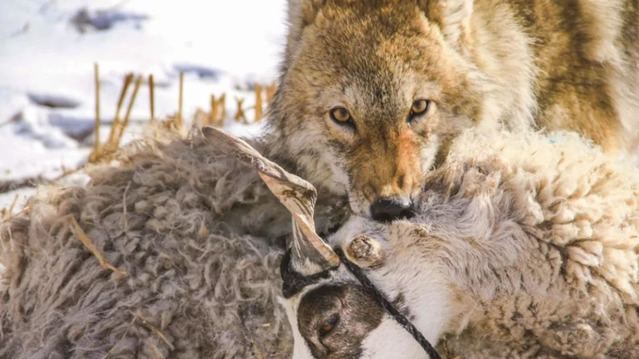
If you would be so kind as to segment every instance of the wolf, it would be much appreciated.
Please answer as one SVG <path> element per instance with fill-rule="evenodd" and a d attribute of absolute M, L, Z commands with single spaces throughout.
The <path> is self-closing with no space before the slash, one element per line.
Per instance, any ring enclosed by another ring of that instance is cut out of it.
<path fill-rule="evenodd" d="M 354 213 L 381 221 L 411 216 L 413 199 L 420 192 L 424 176 L 446 158 L 449 145 L 464 129 L 474 126 L 490 126 L 514 130 L 574 130 L 611 153 L 625 153 L 637 148 L 639 141 L 639 0 L 288 0 L 288 32 L 278 89 L 271 107 L 268 138 L 272 146 L 271 158 L 287 158 L 298 173 L 307 178 L 322 191 L 346 195 Z"/>

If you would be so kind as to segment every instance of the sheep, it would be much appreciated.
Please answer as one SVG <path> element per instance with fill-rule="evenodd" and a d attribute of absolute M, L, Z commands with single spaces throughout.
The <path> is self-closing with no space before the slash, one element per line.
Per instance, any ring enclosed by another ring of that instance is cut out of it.
<path fill-rule="evenodd" d="M 229 145 L 251 157 L 266 183 L 292 213 L 295 228 L 293 246 L 282 266 L 285 303 L 294 338 L 293 358 L 427 358 L 424 348 L 381 307 L 384 300 L 403 314 L 430 343 L 435 343 L 442 356 L 452 358 L 603 358 L 639 358 L 639 170 L 631 165 L 603 155 L 600 149 L 571 133 L 513 133 L 477 130 L 469 130 L 451 145 L 450 154 L 441 166 L 428 175 L 415 218 L 381 224 L 362 217 L 352 217 L 325 242 L 313 230 L 313 185 L 282 171 L 277 165 L 229 140 Z M 358 279 L 349 267 L 361 268 L 367 279 Z M 373 289 L 364 281 L 369 280 L 379 291 Z"/>
<path fill-rule="evenodd" d="M 43 188 L 29 203 L 27 210 L 0 225 L 0 262 L 6 269 L 1 278 L 0 291 L 0 358 L 200 358 L 289 358 L 292 348 L 292 335 L 283 309 L 278 302 L 281 284 L 278 268 L 286 237 L 291 234 L 290 217 L 250 168 L 222 152 L 199 132 L 184 140 L 171 138 L 153 140 L 150 136 L 129 147 L 114 164 L 96 166 L 90 170 L 91 183 L 81 186 Z M 315 223 L 326 231 L 344 221 L 346 205 L 339 199 L 326 199 Z"/>
<path fill-rule="evenodd" d="M 90 185 L 45 191 L 31 201 L 28 211 L 0 225 L 0 262 L 6 266 L 0 304 L 0 358 L 42 357 L 288 357 L 293 350 L 293 357 L 421 357 L 425 353 L 357 282 L 343 264 L 345 259 L 365 269 L 366 276 L 448 357 L 639 357 L 638 281 L 639 177 L 636 169 L 611 160 L 574 135 L 558 134 L 551 136 L 469 132 L 454 143 L 444 164 L 428 176 L 415 218 L 384 224 L 353 216 L 324 242 L 321 238 L 343 222 L 346 215 L 341 199 L 321 198 L 315 209 L 316 189 L 263 157 L 244 143 L 207 129 L 205 135 L 168 143 L 143 142 L 117 164 L 94 168 Z M 258 168 L 261 179 L 293 215 L 293 231 L 288 225 L 288 216 L 245 164 L 236 162 L 238 151 L 243 160 Z M 279 273 L 276 269 L 288 235 L 294 238 Z M 281 284 L 289 326 L 278 303 Z"/>

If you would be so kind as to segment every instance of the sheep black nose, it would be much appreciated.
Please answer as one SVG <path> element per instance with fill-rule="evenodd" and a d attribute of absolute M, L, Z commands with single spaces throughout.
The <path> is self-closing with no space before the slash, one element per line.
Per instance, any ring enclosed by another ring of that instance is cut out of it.
<path fill-rule="evenodd" d="M 399 219 L 411 218 L 415 215 L 414 210 L 409 201 L 403 201 L 397 198 L 382 198 L 375 201 L 370 207 L 371 216 L 375 221 L 382 222 L 387 222 Z"/>

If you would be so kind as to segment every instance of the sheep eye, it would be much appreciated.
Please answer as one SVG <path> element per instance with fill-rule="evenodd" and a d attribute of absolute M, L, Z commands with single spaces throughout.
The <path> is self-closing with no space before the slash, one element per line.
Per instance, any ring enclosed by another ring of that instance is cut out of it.
<path fill-rule="evenodd" d="M 339 314 L 335 313 L 325 319 L 321 322 L 318 328 L 318 333 L 320 338 L 323 338 L 330 334 L 335 328 L 339 322 L 340 319 Z"/>
<path fill-rule="evenodd" d="M 332 120 L 337 123 L 341 125 L 354 125 L 350 112 L 345 108 L 343 107 L 336 107 L 332 109 L 331 109 L 329 113 Z"/>
<path fill-rule="evenodd" d="M 426 113 L 427 113 L 430 107 L 430 101 L 425 99 L 419 99 L 415 101 L 414 101 L 411 107 L 410 113 L 408 121 L 412 122 L 413 119 Z"/>

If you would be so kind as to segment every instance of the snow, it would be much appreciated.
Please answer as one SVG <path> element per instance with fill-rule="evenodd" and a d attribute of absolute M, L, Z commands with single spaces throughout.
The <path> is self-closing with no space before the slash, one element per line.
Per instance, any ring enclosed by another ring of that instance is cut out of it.
<path fill-rule="evenodd" d="M 184 112 L 187 119 L 199 108 L 208 109 L 210 95 L 226 93 L 228 116 L 235 114 L 234 98 L 245 98 L 247 118 L 254 118 L 250 108 L 253 104 L 252 85 L 256 83 L 269 84 L 275 80 L 280 55 L 283 50 L 285 27 L 285 0 L 259 0 L 210 1 L 194 0 L 170 1 L 143 0 L 1 0 L 0 5 L 0 182 L 34 177 L 55 178 L 65 169 L 74 168 L 87 159 L 91 144 L 86 138 L 93 128 L 94 114 L 93 63 L 99 63 L 101 83 L 101 116 L 104 121 L 100 137 L 108 136 L 108 124 L 112 120 L 124 76 L 130 72 L 143 75 L 154 74 L 156 86 L 156 117 L 161 118 L 177 112 L 179 73 L 185 73 L 184 94 Z M 141 126 L 149 119 L 148 90 L 144 84 L 140 89 L 131 117 L 132 125 L 125 139 L 130 140 L 141 132 Z M 262 124 L 245 125 L 227 121 L 227 129 L 236 134 L 252 136 L 260 133 Z M 18 193 L 22 199 L 34 192 L 32 188 L 0 194 L 0 208 L 8 206 Z"/>

